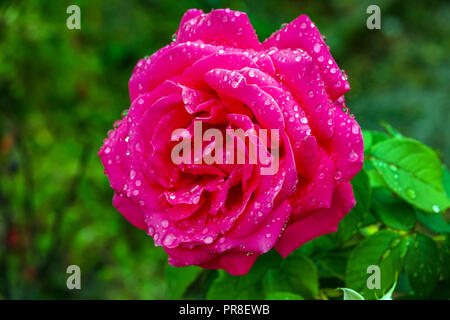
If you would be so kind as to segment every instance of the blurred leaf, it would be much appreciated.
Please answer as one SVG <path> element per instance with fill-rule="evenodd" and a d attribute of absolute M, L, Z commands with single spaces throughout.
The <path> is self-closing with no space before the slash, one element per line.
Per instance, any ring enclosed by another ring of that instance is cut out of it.
<path fill-rule="evenodd" d="M 450 174 L 449 170 L 445 167 L 444 166 L 443 173 L 443 185 L 445 190 L 448 197 L 450 197 Z"/>
<path fill-rule="evenodd" d="M 415 235 L 414 234 L 412 242 L 409 247 L 405 262 L 405 270 L 410 284 L 416 295 L 420 297 L 425 297 L 432 293 L 439 277 L 439 251 L 434 241 L 424 234 L 419 233 Z"/>
<path fill-rule="evenodd" d="M 367 299 L 375 299 L 381 297 L 390 290 L 392 286 L 395 282 L 402 266 L 402 262 L 406 253 L 407 245 L 408 241 L 399 234 L 388 230 L 383 230 L 363 240 L 351 253 L 347 264 L 346 275 L 346 286 L 355 290 L 363 295 Z M 380 284 L 380 289 L 369 289 L 367 286 L 367 281 L 370 276 L 367 272 L 367 267 L 375 265 L 380 268 L 381 277 Z"/>
<path fill-rule="evenodd" d="M 168 299 L 180 299 L 183 295 L 186 290 L 196 279 L 202 270 L 200 267 L 190 266 L 179 268 L 174 267 L 167 264 L 165 272 L 168 294 Z"/>
<path fill-rule="evenodd" d="M 388 123 L 384 121 L 381 121 L 381 124 L 385 130 L 386 130 L 388 134 L 392 136 L 392 137 L 401 138 L 404 136 L 396 130 Z"/>
<path fill-rule="evenodd" d="M 439 212 L 445 210 L 450 206 L 450 202 L 443 189 L 442 180 L 442 166 L 437 156 L 432 150 L 415 140 L 403 138 L 394 138 L 382 142 L 373 147 L 372 154 L 373 156 L 372 161 L 374 165 L 383 177 L 390 188 L 405 200 L 415 206 L 429 212 Z"/>
<path fill-rule="evenodd" d="M 377 188 L 379 189 L 374 189 L 373 194 L 372 206 L 376 214 L 386 225 L 399 230 L 411 230 L 415 226 L 416 218 L 413 207 L 399 198 L 393 196 L 390 190 L 383 188 Z"/>

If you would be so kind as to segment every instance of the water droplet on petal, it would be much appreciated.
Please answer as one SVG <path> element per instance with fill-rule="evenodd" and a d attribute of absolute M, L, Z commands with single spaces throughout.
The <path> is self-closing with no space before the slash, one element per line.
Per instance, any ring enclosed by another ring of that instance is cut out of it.
<path fill-rule="evenodd" d="M 209 244 L 213 242 L 213 238 L 211 236 L 207 236 L 204 240 L 205 245 L 206 244 Z"/>
<path fill-rule="evenodd" d="M 349 160 L 350 162 L 354 162 L 358 160 L 359 158 L 359 156 L 353 149 L 349 155 Z"/>
<path fill-rule="evenodd" d="M 319 53 L 321 48 L 320 44 L 318 43 L 316 43 L 313 48 L 314 52 Z"/>

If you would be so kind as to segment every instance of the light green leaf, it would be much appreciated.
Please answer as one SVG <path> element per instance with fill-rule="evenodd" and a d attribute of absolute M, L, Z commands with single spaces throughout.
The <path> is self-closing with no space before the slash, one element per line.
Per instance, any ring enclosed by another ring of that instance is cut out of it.
<path fill-rule="evenodd" d="M 384 296 L 379 299 L 380 300 L 392 300 L 392 296 L 394 291 L 397 284 L 397 282 L 395 282 L 391 288 Z"/>
<path fill-rule="evenodd" d="M 374 211 L 383 223 L 393 228 L 401 230 L 411 230 L 415 226 L 416 218 L 414 208 L 397 197 L 393 196 L 390 190 L 383 188 L 378 188 L 373 191 L 373 195 L 372 206 Z"/>
<path fill-rule="evenodd" d="M 379 143 L 372 148 L 372 162 L 387 184 L 391 189 L 406 201 L 419 208 L 428 212 L 440 212 L 446 209 L 450 206 L 450 202 L 444 191 L 442 183 L 442 166 L 437 156 L 432 150 L 415 140 L 403 138 L 392 138 Z"/>
<path fill-rule="evenodd" d="M 411 287 L 417 296 L 421 297 L 425 297 L 432 293 L 433 289 L 434 289 L 439 278 L 439 269 L 440 271 L 439 262 L 440 260 L 438 247 L 435 242 L 426 235 L 421 233 L 413 235 L 413 240 L 409 247 L 405 262 L 405 270 Z"/>
<path fill-rule="evenodd" d="M 367 130 L 362 130 L 362 134 L 364 143 L 364 153 L 368 152 L 372 145 L 373 141 L 373 139 L 372 132 Z"/>
<path fill-rule="evenodd" d="M 401 269 L 407 247 L 408 240 L 399 234 L 392 231 L 382 230 L 367 238 L 360 243 L 351 253 L 347 264 L 346 275 L 346 286 L 355 290 L 363 295 L 367 299 L 376 299 L 382 296 L 391 289 L 392 285 L 394 284 Z M 369 289 L 367 285 L 367 281 L 371 274 L 367 273 L 368 266 L 377 265 L 380 269 L 380 289 Z"/>
<path fill-rule="evenodd" d="M 364 297 L 357 292 L 352 289 L 348 288 L 338 288 L 338 289 L 343 291 L 344 295 L 343 300 L 365 300 Z"/>
<path fill-rule="evenodd" d="M 168 299 L 180 299 L 183 295 L 186 290 L 196 279 L 202 270 L 201 268 L 193 266 L 178 268 L 168 265 L 167 265 L 165 270 L 168 295 Z"/>

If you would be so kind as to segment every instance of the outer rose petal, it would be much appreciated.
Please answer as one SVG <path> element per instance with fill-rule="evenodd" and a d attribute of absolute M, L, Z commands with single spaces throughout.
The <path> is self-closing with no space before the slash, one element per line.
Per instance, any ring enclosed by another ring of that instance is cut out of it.
<path fill-rule="evenodd" d="M 213 10 L 209 13 L 205 14 L 201 11 L 197 10 L 193 11 L 189 10 L 181 21 L 177 36 L 176 42 L 181 42 L 201 40 L 206 43 L 221 44 L 233 47 L 244 48 L 260 49 L 261 45 L 252 26 L 251 25 L 246 13 L 224 9 Z"/>
<path fill-rule="evenodd" d="M 113 199 L 113 204 L 116 209 L 132 224 L 136 227 L 140 229 L 146 230 L 147 226 L 142 209 L 140 206 L 130 199 L 124 196 L 119 195 L 115 192 Z"/>
<path fill-rule="evenodd" d="M 343 182 L 342 184 L 336 186 L 335 192 L 333 195 L 332 203 L 330 208 L 321 209 L 306 217 L 288 226 L 287 228 L 279 240 L 275 245 L 275 249 L 284 257 L 288 255 L 293 251 L 305 243 L 315 238 L 325 234 L 337 231 L 338 225 L 342 219 L 350 210 L 355 204 L 355 200 L 353 195 L 351 183 L 347 182 Z"/>
<path fill-rule="evenodd" d="M 296 49 L 298 48 L 306 51 L 313 59 L 315 63 L 319 66 L 321 75 L 324 80 L 328 92 L 333 100 L 342 95 L 350 89 L 350 87 L 345 77 L 336 63 L 315 24 L 311 21 L 309 17 L 305 15 L 301 15 L 285 27 L 270 36 L 263 44 L 264 48 L 276 47 L 282 49 L 287 48 Z"/>
<path fill-rule="evenodd" d="M 364 155 L 364 149 L 362 135 L 360 128 L 355 119 L 351 117 L 345 112 L 338 108 L 334 108 L 335 124 L 335 133 L 333 138 L 327 142 L 328 150 L 335 154 L 336 158 L 337 176 L 350 181 L 363 167 Z"/>

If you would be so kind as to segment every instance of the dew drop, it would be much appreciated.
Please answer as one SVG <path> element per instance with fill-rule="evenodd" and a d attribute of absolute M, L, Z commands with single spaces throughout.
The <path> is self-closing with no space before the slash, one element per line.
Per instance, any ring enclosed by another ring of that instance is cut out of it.
<path fill-rule="evenodd" d="M 411 188 L 407 188 L 405 191 L 408 197 L 412 199 L 415 199 L 416 197 L 416 192 L 415 190 Z"/>
<path fill-rule="evenodd" d="M 319 53 L 321 48 L 320 44 L 318 43 L 316 43 L 313 48 L 314 52 Z"/>
<path fill-rule="evenodd" d="M 163 245 L 168 246 L 172 245 L 175 239 L 175 236 L 173 234 L 169 234 L 164 238 Z"/>
<path fill-rule="evenodd" d="M 353 149 L 349 155 L 349 160 L 350 162 L 354 162 L 358 160 L 359 158 L 359 156 Z"/>
<path fill-rule="evenodd" d="M 204 240 L 205 245 L 206 244 L 209 244 L 213 242 L 213 238 L 211 236 L 207 236 Z"/>

